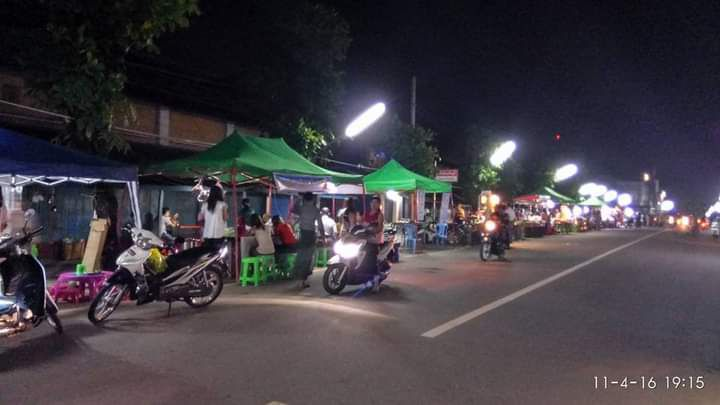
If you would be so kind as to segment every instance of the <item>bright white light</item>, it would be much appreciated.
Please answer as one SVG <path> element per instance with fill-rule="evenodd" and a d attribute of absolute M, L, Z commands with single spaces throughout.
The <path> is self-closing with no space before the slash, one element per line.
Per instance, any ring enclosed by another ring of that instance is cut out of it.
<path fill-rule="evenodd" d="M 354 243 L 345 243 L 341 240 L 334 243 L 334 252 L 344 259 L 350 259 L 358 256 L 362 244 Z"/>
<path fill-rule="evenodd" d="M 608 190 L 603 196 L 604 201 L 609 203 L 617 199 L 618 195 L 617 191 L 615 190 Z"/>
<path fill-rule="evenodd" d="M 496 149 L 490 158 L 490 163 L 494 166 L 499 168 L 510 158 L 516 149 L 516 144 L 512 141 L 506 141 L 501 146 Z"/>
<path fill-rule="evenodd" d="M 496 228 L 497 226 L 495 222 L 491 220 L 487 220 L 485 224 L 485 228 L 486 232 L 493 232 Z"/>
<path fill-rule="evenodd" d="M 554 175 L 554 182 L 561 182 L 570 178 L 577 174 L 578 170 L 578 166 L 574 164 L 567 164 L 557 169 Z"/>
<path fill-rule="evenodd" d="M 664 201 L 666 199 L 667 195 L 666 191 L 664 189 L 662 192 L 661 190 L 660 197 L 660 201 Z"/>
<path fill-rule="evenodd" d="M 681 225 L 684 226 L 689 226 L 690 222 L 690 220 L 688 216 L 683 216 L 681 219 Z"/>
<path fill-rule="evenodd" d="M 499 195 L 495 194 L 492 194 L 490 197 L 490 204 L 494 206 L 499 204 L 501 200 L 500 199 Z"/>
<path fill-rule="evenodd" d="M 386 105 L 380 102 L 373 105 L 357 117 L 348 125 L 345 131 L 345 135 L 352 138 L 356 136 L 364 131 L 381 117 L 383 116 L 386 110 Z"/>
<path fill-rule="evenodd" d="M 648 173 L 643 173 L 643 181 L 646 182 L 650 181 L 650 174 Z"/>
<path fill-rule="evenodd" d="M 582 208 L 581 208 L 578 206 L 574 206 L 572 210 L 573 216 L 576 217 L 580 217 L 582 214 Z"/>
<path fill-rule="evenodd" d="M 591 182 L 592 183 L 586 183 L 580 186 L 579 190 L 578 191 L 580 195 L 591 195 L 592 193 L 595 189 L 597 185 L 596 184 Z"/>
<path fill-rule="evenodd" d="M 624 216 L 627 218 L 633 218 L 635 214 L 635 211 L 630 207 L 626 207 L 623 212 Z"/>
<path fill-rule="evenodd" d="M 546 203 L 546 208 L 551 209 L 551 210 L 555 208 L 556 204 L 552 200 L 548 200 Z"/>
<path fill-rule="evenodd" d="M 585 205 L 582 209 L 583 214 L 588 214 L 590 212 L 590 208 L 586 206 Z"/>
<path fill-rule="evenodd" d="M 673 210 L 675 206 L 673 201 L 671 200 L 663 200 L 661 204 L 661 211 L 665 212 L 669 212 Z"/>
<path fill-rule="evenodd" d="M 392 190 L 388 190 L 386 193 L 386 197 L 391 200 L 396 202 L 401 201 L 402 201 L 402 196 L 396 191 Z"/>
<path fill-rule="evenodd" d="M 597 184 L 591 191 L 590 195 L 593 197 L 599 197 L 605 194 L 608 190 L 606 186 L 605 185 Z"/>
<path fill-rule="evenodd" d="M 619 195 L 618 195 L 617 199 L 618 205 L 622 206 L 620 207 L 625 207 L 631 204 L 632 204 L 632 197 L 630 194 L 624 193 Z"/>
<path fill-rule="evenodd" d="M 669 217 L 668 218 L 668 224 L 670 225 L 674 225 L 675 223 L 675 217 L 671 216 Z"/>

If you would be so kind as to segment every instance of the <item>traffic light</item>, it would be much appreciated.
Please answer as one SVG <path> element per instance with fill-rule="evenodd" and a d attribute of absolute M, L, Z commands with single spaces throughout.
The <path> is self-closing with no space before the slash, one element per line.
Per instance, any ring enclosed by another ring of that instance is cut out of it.
<path fill-rule="evenodd" d="M 558 132 L 556 132 L 554 136 L 555 141 L 558 142 L 559 142 L 561 138 L 561 134 Z"/>

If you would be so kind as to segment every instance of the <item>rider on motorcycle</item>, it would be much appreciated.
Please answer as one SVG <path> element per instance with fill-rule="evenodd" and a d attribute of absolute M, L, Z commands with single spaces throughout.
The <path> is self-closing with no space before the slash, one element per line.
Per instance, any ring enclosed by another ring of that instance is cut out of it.
<path fill-rule="evenodd" d="M 379 250 L 384 241 L 384 215 L 381 209 L 381 201 L 378 196 L 374 196 L 371 201 L 371 209 L 365 216 L 363 220 L 363 224 L 368 227 L 368 230 L 373 233 L 373 236 L 367 240 L 367 244 L 365 245 L 366 253 L 362 267 L 375 275 L 379 274 L 379 270 L 377 264 Z M 379 289 L 379 284 L 372 289 Z"/>

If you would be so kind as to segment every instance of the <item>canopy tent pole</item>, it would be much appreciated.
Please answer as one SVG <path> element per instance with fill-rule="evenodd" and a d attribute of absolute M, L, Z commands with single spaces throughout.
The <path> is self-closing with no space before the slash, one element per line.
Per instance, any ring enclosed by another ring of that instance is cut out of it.
<path fill-rule="evenodd" d="M 134 217 L 134 223 L 136 228 L 141 229 L 142 227 L 140 216 L 140 212 L 138 194 L 138 186 L 137 181 L 132 181 L 127 183 L 131 205 L 131 209 Z"/>
<path fill-rule="evenodd" d="M 433 217 L 433 221 L 431 222 L 435 222 L 435 218 L 437 218 L 436 198 L 436 194 L 438 193 L 433 193 L 433 211 L 432 215 Z"/>
<path fill-rule="evenodd" d="M 266 199 L 266 214 L 269 215 L 273 215 L 271 214 L 272 204 L 272 185 L 268 184 L 268 193 Z"/>
<path fill-rule="evenodd" d="M 363 214 L 363 218 L 365 217 L 366 213 L 366 191 L 364 183 L 363 184 L 363 190 L 362 199 L 363 211 L 362 209 Z"/>
<path fill-rule="evenodd" d="M 237 180 L 236 182 L 237 169 L 232 167 L 231 174 L 231 180 L 233 200 L 233 214 L 234 232 L 235 238 L 233 259 L 236 276 L 236 281 L 239 281 L 240 276 L 239 265 L 239 257 L 240 245 L 241 237 L 239 227 L 239 216 L 237 192 Z"/>
<path fill-rule="evenodd" d="M 335 196 L 332 196 L 332 214 L 333 218 L 336 218 L 336 201 Z"/>
<path fill-rule="evenodd" d="M 158 211 L 157 209 L 158 215 L 157 220 L 158 232 L 158 234 L 162 226 L 163 220 L 162 215 L 163 217 L 163 212 L 162 212 L 164 204 L 164 190 L 165 189 L 161 188 L 159 193 L 158 206 Z M 163 235 L 158 235 L 161 236 Z"/>

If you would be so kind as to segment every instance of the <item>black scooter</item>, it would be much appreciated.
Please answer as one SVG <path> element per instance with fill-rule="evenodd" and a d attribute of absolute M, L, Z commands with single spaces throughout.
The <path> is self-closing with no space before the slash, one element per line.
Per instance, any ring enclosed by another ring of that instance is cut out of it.
<path fill-rule="evenodd" d="M 27 331 L 39 325 L 46 319 L 59 335 L 64 331 L 58 315 L 59 309 L 48 292 L 45 269 L 39 261 L 28 252 L 27 246 L 35 236 L 42 232 L 42 227 L 21 236 L 12 237 L 0 242 L 0 281 L 2 281 L 0 289 L 0 337 L 4 337 Z"/>

